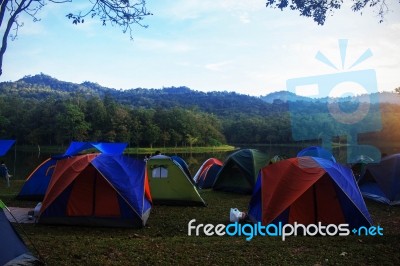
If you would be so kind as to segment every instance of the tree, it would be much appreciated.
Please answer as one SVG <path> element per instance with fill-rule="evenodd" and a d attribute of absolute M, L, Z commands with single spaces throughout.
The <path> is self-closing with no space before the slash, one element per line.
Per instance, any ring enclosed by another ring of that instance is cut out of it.
<path fill-rule="evenodd" d="M 70 103 L 65 103 L 63 107 L 65 109 L 56 116 L 56 123 L 59 130 L 58 133 L 58 140 L 62 143 L 67 141 L 69 142 L 73 140 L 82 141 L 86 140 L 88 130 L 90 130 L 89 125 L 85 120 L 85 114 L 80 110 L 78 106 Z"/>
<path fill-rule="evenodd" d="M 145 16 L 152 15 L 146 9 L 145 4 L 145 0 L 136 0 L 132 1 L 126 0 L 98 0 L 94 1 L 89 1 L 86 9 L 77 13 L 69 13 L 65 16 L 71 20 L 73 24 L 77 24 L 84 23 L 86 17 L 92 18 L 99 18 L 104 26 L 109 24 L 121 27 L 124 33 L 129 32 L 131 40 L 133 35 L 132 30 L 134 25 L 139 25 L 143 27 L 148 27 L 141 23 Z M 38 14 L 40 10 L 49 4 L 58 4 L 70 2 L 74 0 L 1 0 L 0 13 L 0 31 L 2 34 L 2 38 L 0 50 L 0 76 L 2 73 L 3 58 L 6 51 L 9 37 L 13 40 L 17 37 L 19 28 L 24 24 L 19 19 L 21 15 L 27 15 L 32 18 L 34 22 L 39 21 Z"/>
<path fill-rule="evenodd" d="M 148 124 L 146 128 L 144 130 L 144 139 L 150 146 L 150 148 L 152 148 L 154 143 L 156 143 L 157 140 L 159 140 L 161 132 L 160 128 L 157 125 L 153 124 Z"/>
<path fill-rule="evenodd" d="M 300 12 L 300 16 L 312 17 L 314 21 L 318 23 L 319 25 L 323 25 L 325 22 L 327 14 L 332 13 L 342 7 L 344 0 L 290 0 L 269 0 L 265 3 L 267 7 L 278 8 L 282 10 L 288 8 L 292 10 L 297 10 Z M 351 7 L 352 11 L 361 13 L 368 6 L 375 9 L 378 12 L 379 22 L 383 22 L 384 16 L 388 13 L 389 9 L 387 4 L 387 0 L 352 0 L 352 5 Z"/>
<path fill-rule="evenodd" d="M 193 136 L 189 134 L 186 134 L 186 140 L 189 144 L 190 145 L 190 149 L 192 149 L 193 144 L 197 143 L 198 141 L 198 137 Z"/>
<path fill-rule="evenodd" d="M 86 106 L 85 112 L 86 118 L 90 123 L 90 132 L 89 132 L 91 135 L 93 140 L 98 141 L 99 141 L 103 140 L 104 134 L 104 128 L 106 124 L 107 126 L 107 110 L 105 106 L 104 105 L 103 101 L 101 101 L 99 97 L 93 97 L 87 101 Z"/>

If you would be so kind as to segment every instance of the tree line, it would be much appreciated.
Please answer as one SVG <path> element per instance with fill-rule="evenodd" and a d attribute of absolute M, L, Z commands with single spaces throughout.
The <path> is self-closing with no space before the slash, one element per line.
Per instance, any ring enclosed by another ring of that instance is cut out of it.
<path fill-rule="evenodd" d="M 263 116 L 254 115 L 250 116 L 245 113 L 225 117 L 219 117 L 213 114 L 200 111 L 196 107 L 185 109 L 181 107 L 165 108 L 135 108 L 117 103 L 111 96 L 105 96 L 104 98 L 94 97 L 88 99 L 77 97 L 66 100 L 46 99 L 47 100 L 25 99 L 16 97 L 0 96 L 0 138 L 16 138 L 19 143 L 34 145 L 67 145 L 71 140 L 88 141 L 127 142 L 131 146 L 137 147 L 218 146 L 224 144 L 262 144 L 293 143 L 291 116 L 288 110 Z M 397 127 L 400 123 L 400 106 L 393 104 L 384 104 L 380 106 L 382 114 L 381 122 L 383 131 L 360 134 L 359 139 L 365 141 L 381 141 L 400 142 L 400 132 Z M 324 115 L 319 115 L 319 110 L 315 103 L 301 104 L 312 109 L 314 119 L 320 119 L 318 123 L 323 124 Z M 304 116 L 301 123 L 305 124 L 311 119 Z M 311 127 L 305 125 L 304 130 Z"/>
<path fill-rule="evenodd" d="M 169 109 L 133 108 L 116 103 L 111 97 L 106 96 L 102 99 L 94 97 L 88 99 L 77 97 L 64 100 L 48 99 L 44 100 L 30 99 L 23 99 L 16 97 L 0 96 L 0 137 L 5 138 L 15 138 L 21 143 L 29 144 L 64 145 L 73 140 L 80 141 L 88 141 L 127 142 L 133 146 L 147 147 L 158 146 L 190 146 L 194 145 L 207 146 L 217 146 L 227 143 L 222 131 L 221 121 L 211 114 L 177 107 Z"/>

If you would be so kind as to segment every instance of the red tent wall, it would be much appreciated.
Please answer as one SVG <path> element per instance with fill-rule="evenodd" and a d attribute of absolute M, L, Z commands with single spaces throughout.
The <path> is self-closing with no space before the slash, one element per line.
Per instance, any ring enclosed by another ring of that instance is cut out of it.
<path fill-rule="evenodd" d="M 265 183 L 262 183 L 264 193 L 262 193 L 263 217 L 262 224 L 267 224 L 271 222 L 276 218 L 285 210 L 289 208 L 289 223 L 295 222 L 305 224 L 315 223 L 317 220 L 323 222 L 328 220 L 330 224 L 334 221 L 343 222 L 344 220 L 340 205 L 337 198 L 333 183 L 322 168 L 309 165 L 306 167 L 293 167 L 286 162 L 281 164 L 279 162 L 262 169 L 263 180 L 269 180 Z M 274 178 L 279 173 L 280 178 Z"/>
<path fill-rule="evenodd" d="M 73 186 L 67 206 L 67 216 L 90 216 L 92 215 L 102 217 L 118 217 L 120 213 L 117 194 L 107 181 L 102 177 L 92 165 L 90 165 L 74 180 Z"/>
<path fill-rule="evenodd" d="M 345 220 L 341 211 L 341 207 L 339 202 L 332 182 L 327 175 L 324 175 L 300 197 L 290 206 L 290 213 L 288 222 L 292 224 L 295 222 L 303 224 L 315 224 L 319 222 L 326 224 L 332 223 L 337 224 L 344 223 Z"/>

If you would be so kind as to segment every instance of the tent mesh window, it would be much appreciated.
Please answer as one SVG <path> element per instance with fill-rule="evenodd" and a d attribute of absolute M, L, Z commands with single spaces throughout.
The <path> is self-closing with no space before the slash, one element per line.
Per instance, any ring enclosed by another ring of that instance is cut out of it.
<path fill-rule="evenodd" d="M 157 166 L 153 169 L 152 170 L 152 178 L 168 178 L 168 169 L 166 167 L 162 166 Z"/>

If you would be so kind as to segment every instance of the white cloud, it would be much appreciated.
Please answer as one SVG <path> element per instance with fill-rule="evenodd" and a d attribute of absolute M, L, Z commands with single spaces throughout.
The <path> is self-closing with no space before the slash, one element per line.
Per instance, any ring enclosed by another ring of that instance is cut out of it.
<path fill-rule="evenodd" d="M 174 0 L 175 1 L 164 1 L 164 10 L 158 10 L 154 7 L 156 15 L 161 15 L 161 16 L 176 20 L 190 20 L 199 19 L 206 16 L 212 16 L 218 14 L 219 16 L 224 15 L 232 15 L 245 24 L 250 22 L 249 14 L 261 10 L 266 9 L 264 1 L 256 0 L 238 0 L 234 1 L 228 0 L 182 0 L 178 1 Z M 148 4 L 150 10 L 152 10 L 151 3 Z"/>
<path fill-rule="evenodd" d="M 216 71 L 220 72 L 226 70 L 227 66 L 232 65 L 233 61 L 224 61 L 222 62 L 212 63 L 205 65 L 205 68 L 212 71 Z"/>
<path fill-rule="evenodd" d="M 389 28 L 394 31 L 400 32 L 400 23 L 394 23 L 390 25 Z"/>
<path fill-rule="evenodd" d="M 196 49 L 195 45 L 192 44 L 184 41 L 176 40 L 157 39 L 151 38 L 143 38 L 139 37 L 134 40 L 136 46 L 143 50 L 152 51 L 160 53 L 162 52 L 167 53 L 184 53 L 189 52 Z"/>
<path fill-rule="evenodd" d="M 249 17 L 248 13 L 241 13 L 243 14 L 239 15 L 239 18 L 242 23 L 246 24 L 251 22 L 250 18 Z"/>

